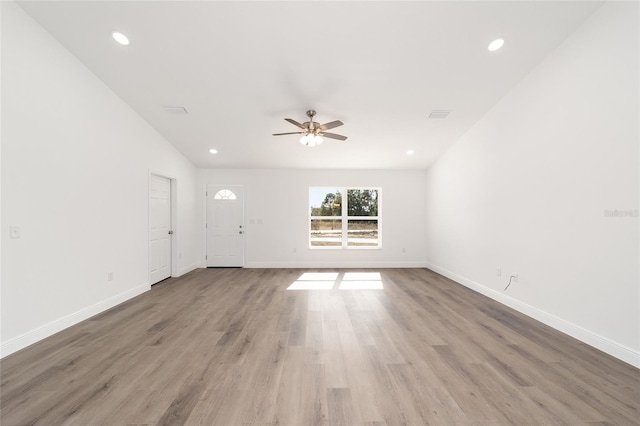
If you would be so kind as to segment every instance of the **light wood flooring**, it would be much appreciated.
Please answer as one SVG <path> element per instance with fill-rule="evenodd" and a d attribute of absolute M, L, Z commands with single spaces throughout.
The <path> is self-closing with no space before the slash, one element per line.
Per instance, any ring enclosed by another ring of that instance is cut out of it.
<path fill-rule="evenodd" d="M 640 371 L 630 366 L 425 269 L 335 270 L 314 271 L 290 269 L 203 269 L 158 284 L 144 294 L 1 360 L 1 425 L 183 425 L 427 425 L 640 424 Z M 293 283 L 295 287 L 333 288 L 329 290 L 287 290 Z M 380 286 L 384 289 L 347 289 Z"/>

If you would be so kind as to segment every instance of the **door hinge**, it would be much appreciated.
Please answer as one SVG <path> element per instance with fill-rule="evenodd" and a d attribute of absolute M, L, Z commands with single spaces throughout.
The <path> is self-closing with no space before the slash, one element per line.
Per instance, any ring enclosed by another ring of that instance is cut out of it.
<path fill-rule="evenodd" d="M 206 256 L 205 254 L 205 260 L 209 259 L 208 258 L 207 254 Z"/>

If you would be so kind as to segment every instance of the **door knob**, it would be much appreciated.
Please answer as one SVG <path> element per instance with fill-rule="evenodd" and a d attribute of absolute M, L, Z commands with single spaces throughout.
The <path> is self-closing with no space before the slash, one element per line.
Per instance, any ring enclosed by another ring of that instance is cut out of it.
<path fill-rule="evenodd" d="M 243 231 L 239 231 L 239 234 L 243 234 Z"/>
<path fill-rule="evenodd" d="M 170 235 L 172 235 L 174 232 L 171 230 L 169 230 L 168 233 Z"/>

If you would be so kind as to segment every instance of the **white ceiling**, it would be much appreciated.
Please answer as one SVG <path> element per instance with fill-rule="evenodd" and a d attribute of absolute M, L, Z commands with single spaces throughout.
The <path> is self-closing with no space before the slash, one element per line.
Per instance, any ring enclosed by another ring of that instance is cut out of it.
<path fill-rule="evenodd" d="M 601 2 L 456 2 L 371 2 L 320 2 L 106 1 L 20 2 L 23 8 L 198 167 L 251 168 L 425 169 L 600 6 Z M 328 140 L 316 149 L 302 146 L 295 135 L 274 137 L 270 134 L 297 130 L 282 118 L 306 121 L 305 110 L 315 108 L 318 122 L 341 120 L 346 124 L 331 131 L 348 136 L 348 141 Z M 115 29 L 125 33 L 131 40 L 129 47 L 116 44 L 110 36 Z M 498 52 L 488 52 L 487 43 L 500 36 L 507 41 Z M 187 107 L 189 115 L 166 113 L 164 105 Z M 428 119 L 431 110 L 451 110 L 448 119 Z M 208 154 L 210 148 L 217 148 L 218 155 Z M 409 149 L 415 150 L 413 157 L 404 154 Z"/>

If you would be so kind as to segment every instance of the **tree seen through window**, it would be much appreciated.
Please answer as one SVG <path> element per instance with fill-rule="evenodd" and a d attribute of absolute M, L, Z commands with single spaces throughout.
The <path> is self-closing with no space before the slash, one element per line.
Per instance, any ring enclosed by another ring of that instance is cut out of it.
<path fill-rule="evenodd" d="M 379 188 L 323 188 L 311 187 L 310 192 L 310 247 L 377 248 L 381 247 L 379 215 Z M 346 194 L 346 203 L 343 203 L 343 194 Z"/>

